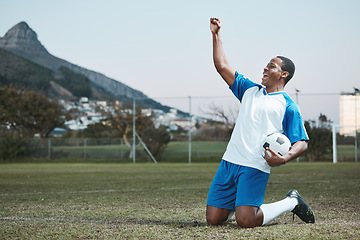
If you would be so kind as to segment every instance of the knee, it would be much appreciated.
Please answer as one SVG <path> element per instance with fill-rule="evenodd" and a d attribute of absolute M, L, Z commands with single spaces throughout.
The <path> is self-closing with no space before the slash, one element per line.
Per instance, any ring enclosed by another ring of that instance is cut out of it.
<path fill-rule="evenodd" d="M 223 221 L 222 220 L 215 216 L 210 216 L 208 215 L 206 216 L 207 222 L 209 225 L 217 226 L 215 225 L 221 225 Z"/>
<path fill-rule="evenodd" d="M 252 218 L 247 216 L 236 216 L 236 219 L 237 225 L 243 228 L 250 228 L 258 226 L 258 225 L 255 220 L 255 219 Z"/>
<path fill-rule="evenodd" d="M 207 222 L 209 225 L 221 225 L 225 220 L 226 222 L 230 210 L 218 208 L 210 206 L 207 206 L 206 212 L 206 216 Z"/>

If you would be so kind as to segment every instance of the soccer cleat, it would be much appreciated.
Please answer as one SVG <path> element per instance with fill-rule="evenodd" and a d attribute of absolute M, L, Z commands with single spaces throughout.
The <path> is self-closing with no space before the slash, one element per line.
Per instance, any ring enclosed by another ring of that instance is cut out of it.
<path fill-rule="evenodd" d="M 295 214 L 302 220 L 306 223 L 314 223 L 315 221 L 315 217 L 314 213 L 308 204 L 306 204 L 304 200 L 301 197 L 299 193 L 295 190 L 291 190 L 287 193 L 286 197 L 292 198 L 296 198 L 298 202 L 298 203 L 295 207 L 291 212 L 292 212 Z"/>

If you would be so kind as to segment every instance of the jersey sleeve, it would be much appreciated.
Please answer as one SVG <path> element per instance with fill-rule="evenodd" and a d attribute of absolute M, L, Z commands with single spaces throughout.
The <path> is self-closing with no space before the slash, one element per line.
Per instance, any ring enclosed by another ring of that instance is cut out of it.
<path fill-rule="evenodd" d="M 236 72 L 235 75 L 235 80 L 231 87 L 230 88 L 235 96 L 240 100 L 241 103 L 242 99 L 242 98 L 246 90 L 252 87 L 257 86 L 261 87 L 261 86 L 244 77 L 243 75 Z"/>
<path fill-rule="evenodd" d="M 292 100 L 287 103 L 285 115 L 283 121 L 283 129 L 285 134 L 289 139 L 291 143 L 292 144 L 293 144 L 298 141 L 303 140 L 308 141 L 309 139 L 306 130 L 304 126 L 302 117 L 299 108 Z"/>

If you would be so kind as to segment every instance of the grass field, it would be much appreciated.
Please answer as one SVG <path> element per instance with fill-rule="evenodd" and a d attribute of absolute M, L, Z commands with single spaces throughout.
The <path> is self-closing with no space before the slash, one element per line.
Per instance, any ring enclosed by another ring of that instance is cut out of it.
<path fill-rule="evenodd" d="M 294 162 L 272 170 L 265 198 L 265 203 L 283 199 L 289 189 L 297 189 L 304 198 L 312 207 L 316 215 L 316 224 L 304 224 L 295 216 L 294 222 L 291 213 L 285 213 L 265 226 L 248 229 L 240 229 L 233 220 L 219 227 L 207 226 L 205 218 L 205 211 L 207 192 L 218 165 L 214 163 L 190 164 L 96 164 L 0 164 L 0 239 L 240 239 L 359 239 L 360 232 L 360 164 L 350 163 L 333 164 L 329 163 L 298 163 Z"/>

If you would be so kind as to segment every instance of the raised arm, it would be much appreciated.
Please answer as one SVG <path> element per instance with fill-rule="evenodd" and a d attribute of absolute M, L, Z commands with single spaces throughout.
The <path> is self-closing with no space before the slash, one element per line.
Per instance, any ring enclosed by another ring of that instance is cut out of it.
<path fill-rule="evenodd" d="M 231 86 L 235 80 L 235 70 L 230 66 L 226 57 L 222 46 L 222 42 L 220 36 L 221 21 L 219 19 L 215 18 L 211 18 L 210 21 L 210 29 L 212 33 L 213 41 L 213 59 L 215 67 L 217 71 L 229 86 Z"/>

